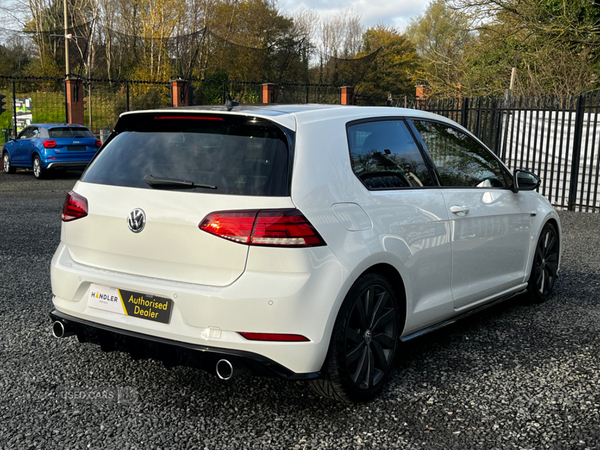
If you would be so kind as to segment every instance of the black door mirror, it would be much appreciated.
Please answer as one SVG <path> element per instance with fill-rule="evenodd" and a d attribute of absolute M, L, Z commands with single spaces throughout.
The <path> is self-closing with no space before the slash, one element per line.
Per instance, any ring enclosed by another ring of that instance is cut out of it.
<path fill-rule="evenodd" d="M 541 181 L 539 177 L 533 173 L 529 171 L 522 169 L 516 169 L 514 173 L 514 183 L 516 190 L 520 190 L 531 191 L 536 190 L 539 186 Z"/>

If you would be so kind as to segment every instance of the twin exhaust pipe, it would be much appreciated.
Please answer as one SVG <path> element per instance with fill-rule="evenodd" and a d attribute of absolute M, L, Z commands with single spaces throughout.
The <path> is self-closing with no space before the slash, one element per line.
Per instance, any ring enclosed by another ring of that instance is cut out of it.
<path fill-rule="evenodd" d="M 226 381 L 232 378 L 236 371 L 233 365 L 229 360 L 225 359 L 220 359 L 216 364 L 215 368 L 217 376 L 222 380 Z M 72 324 L 58 320 L 53 323 L 52 329 L 53 335 L 58 338 L 63 338 L 71 336 L 77 333 L 76 332 Z"/>

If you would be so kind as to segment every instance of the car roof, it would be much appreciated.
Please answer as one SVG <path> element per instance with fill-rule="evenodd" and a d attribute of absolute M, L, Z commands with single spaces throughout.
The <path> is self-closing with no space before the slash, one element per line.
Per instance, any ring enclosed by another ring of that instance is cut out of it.
<path fill-rule="evenodd" d="M 344 118 L 348 120 L 355 120 L 374 117 L 424 117 L 434 118 L 441 121 L 450 121 L 442 116 L 420 110 L 392 107 L 332 105 L 318 104 L 261 104 L 257 105 L 238 105 L 229 110 L 225 105 L 207 106 L 189 106 L 174 108 L 165 108 L 124 112 L 121 116 L 134 114 L 147 113 L 184 112 L 215 112 L 236 115 L 250 115 L 271 120 L 292 130 L 296 130 L 296 124 L 302 122 L 310 122 L 340 118 Z"/>
<path fill-rule="evenodd" d="M 84 128 L 88 129 L 84 125 L 65 123 L 33 123 L 27 126 L 34 126 L 49 129 L 57 127 L 62 127 L 60 128 L 69 127 Z"/>

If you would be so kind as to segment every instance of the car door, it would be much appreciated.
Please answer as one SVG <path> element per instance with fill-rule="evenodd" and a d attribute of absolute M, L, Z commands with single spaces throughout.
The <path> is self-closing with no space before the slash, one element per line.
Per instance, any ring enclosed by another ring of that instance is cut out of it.
<path fill-rule="evenodd" d="M 32 131 L 33 127 L 27 127 L 19 133 L 14 145 L 14 149 L 12 157 L 13 164 L 17 165 L 22 165 L 27 164 L 28 160 L 28 150 L 31 144 L 30 138 L 32 135 Z"/>
<path fill-rule="evenodd" d="M 524 282 L 530 243 L 530 212 L 524 196 L 511 191 L 512 178 L 496 157 L 475 139 L 458 128 L 444 123 L 419 119 L 412 121 L 434 162 L 451 224 L 452 258 L 452 289 L 455 309 L 465 308 L 519 288 Z"/>

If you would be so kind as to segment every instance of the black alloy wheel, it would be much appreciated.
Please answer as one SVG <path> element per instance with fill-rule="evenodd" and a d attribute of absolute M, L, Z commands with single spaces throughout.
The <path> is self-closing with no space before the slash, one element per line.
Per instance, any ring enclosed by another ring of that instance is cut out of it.
<path fill-rule="evenodd" d="M 340 310 L 334 329 L 327 358 L 323 368 L 323 379 L 313 381 L 313 388 L 321 394 L 337 400 L 348 402 L 363 402 L 371 400 L 381 391 L 391 372 L 398 344 L 399 331 L 398 320 L 399 316 L 397 299 L 393 288 L 384 277 L 374 274 L 368 274 L 357 281 L 348 294 Z"/>
<path fill-rule="evenodd" d="M 543 228 L 535 250 L 534 259 L 528 287 L 529 293 L 536 302 L 545 302 L 551 295 L 558 276 L 559 244 L 558 234 L 554 225 L 547 223 Z"/>

